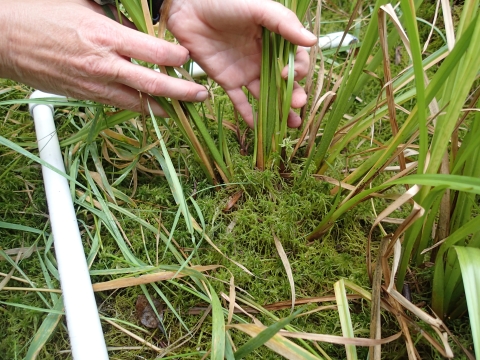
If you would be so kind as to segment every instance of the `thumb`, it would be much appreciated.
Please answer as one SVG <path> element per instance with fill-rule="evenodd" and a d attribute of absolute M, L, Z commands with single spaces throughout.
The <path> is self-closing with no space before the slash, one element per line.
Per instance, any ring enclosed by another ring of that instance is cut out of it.
<path fill-rule="evenodd" d="M 261 1 L 255 0 L 250 1 L 250 11 L 256 23 L 265 27 L 269 30 L 281 35 L 287 40 L 297 45 L 304 46 L 313 46 L 318 40 L 316 36 L 306 29 L 304 27 L 299 20 L 294 12 L 277 2 L 270 0 L 263 0 Z"/>

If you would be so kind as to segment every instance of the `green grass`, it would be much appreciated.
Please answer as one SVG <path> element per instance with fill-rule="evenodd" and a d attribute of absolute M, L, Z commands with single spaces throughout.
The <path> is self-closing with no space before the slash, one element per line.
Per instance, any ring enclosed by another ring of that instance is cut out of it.
<path fill-rule="evenodd" d="M 221 269 L 212 274 L 216 279 L 228 281 L 231 273 L 235 276 L 236 285 L 249 292 L 260 305 L 284 300 L 290 298 L 290 288 L 270 233 L 272 228 L 281 240 L 292 266 L 298 297 L 320 296 L 332 293 L 334 280 L 343 276 L 366 286 L 365 268 L 353 266 L 362 262 L 364 257 L 365 236 L 359 236 L 365 229 L 360 228 L 353 217 L 338 224 L 338 229 L 333 229 L 330 236 L 311 245 L 307 244 L 305 238 L 317 220 L 327 212 L 332 200 L 331 196 L 318 194 L 326 193 L 328 186 L 311 178 L 300 188 L 296 188 L 273 172 L 257 172 L 250 169 L 249 159 L 234 153 L 234 161 L 240 170 L 235 181 L 240 184 L 229 188 L 211 189 L 205 181 L 196 183 L 197 201 L 207 222 L 206 232 L 224 253 L 249 268 L 256 276 L 251 276 L 232 264 L 206 244 L 200 247 L 193 259 L 195 263 L 224 265 L 229 271 Z M 46 224 L 46 208 L 40 167 L 22 156 L 13 169 L 4 175 L 1 187 L 3 221 L 32 227 L 43 231 Z M 135 202 L 137 206 L 129 210 L 152 224 L 160 215 L 167 230 L 175 219 L 176 207 L 165 179 L 161 177 L 150 177 L 140 176 Z M 46 314 L 8 306 L 4 308 L 1 322 L 6 331 L 1 344 L 2 352 L 10 358 L 24 355 L 34 334 Z M 138 287 L 97 295 L 103 315 L 135 323 L 134 308 L 136 296 L 142 292 Z M 115 240 L 103 229 L 101 235 L 102 246 L 92 270 L 112 269 L 126 266 Z M 138 225 L 133 221 L 119 216 L 120 223 L 133 246 L 133 253 L 144 262 L 156 257 L 153 235 L 146 234 L 149 256 L 146 255 Z M 203 302 L 184 291 L 178 291 L 175 286 L 161 284 L 161 288 L 188 325 L 192 326 L 199 317 L 186 315 L 189 308 Z M 0 229 L 3 249 L 32 245 L 45 246 L 45 239 L 35 234 L 11 230 Z M 60 327 L 40 355 L 42 359 L 54 358 L 56 351 L 68 349 L 68 340 L 64 326 Z M 20 266 L 39 287 L 46 286 L 38 255 L 21 261 Z M 36 294 L 5 291 L 0 292 L 1 300 L 39 307 L 44 306 Z M 137 342 L 104 324 L 108 346 L 138 346 Z M 307 331 L 332 333 L 336 326 L 322 324 L 321 317 L 313 323 L 299 319 L 300 326 Z M 180 224 L 175 233 L 176 241 L 187 251 L 192 245 L 185 226 Z M 172 340 L 184 333 L 172 314 L 167 313 L 165 322 L 167 331 L 172 331 Z M 209 336 L 204 334 L 181 349 L 180 353 L 194 352 L 197 340 L 208 351 Z M 231 194 L 240 189 L 245 193 L 230 212 L 222 212 Z M 13 153 L 6 156 L 7 149 L 2 148 L 1 167 L 2 173 L 18 155 Z M 123 359 L 134 358 L 134 354 L 153 354 L 146 350 L 113 352 Z M 78 212 L 79 219 L 89 226 L 94 226 L 92 219 L 85 210 Z M 34 203 L 29 201 L 28 193 L 22 191 L 26 181 L 35 186 L 31 194 Z M 184 181 L 185 194 L 192 194 L 195 181 Z M 168 264 L 176 261 L 168 251 L 160 262 Z M 33 141 L 32 126 L 23 135 L 26 142 Z M 17 119 L 31 121 L 24 111 L 19 111 Z M 3 260 L 0 264 L 1 272 L 9 272 L 10 268 Z M 93 276 L 94 282 L 108 280 L 108 276 Z M 217 291 L 225 291 L 225 286 L 214 280 Z M 125 186 L 118 189 L 129 194 L 129 182 L 125 180 Z M 8 122 L 4 127 L 14 128 L 22 125 Z M 8 286 L 24 285 L 12 280 Z M 233 221 L 235 225 L 230 232 L 226 230 Z M 106 167 L 107 174 L 111 174 L 112 168 Z M 235 339 L 245 338 L 236 334 Z"/>
<path fill-rule="evenodd" d="M 223 253 L 244 265 L 254 273 L 255 277 L 248 275 L 205 244 L 198 249 L 193 262 L 203 264 L 221 264 L 230 270 L 220 269 L 211 274 L 217 279 L 228 282 L 232 273 L 235 278 L 235 284 L 249 293 L 259 305 L 290 299 L 290 288 L 271 235 L 271 228 L 279 237 L 291 263 L 298 298 L 333 294 L 333 284 L 339 278 L 346 278 L 364 287 L 369 287 L 364 264 L 366 238 L 365 234 L 374 216 L 368 206 L 363 206 L 348 214 L 320 241 L 308 245 L 306 237 L 318 220 L 328 212 L 333 200 L 327 193 L 329 185 L 310 178 L 300 187 L 295 187 L 276 173 L 251 171 L 248 159 L 236 153 L 234 160 L 240 170 L 235 181 L 240 184 L 229 188 L 210 189 L 206 182 L 196 184 L 197 200 L 207 224 L 206 231 Z M 12 182 L 2 182 L 1 193 L 12 207 L 3 207 L 2 219 L 43 230 L 45 217 L 31 213 L 46 213 L 45 202 L 39 168 L 22 158 L 13 174 L 20 174 L 23 179 L 37 185 L 33 192 L 34 204 L 29 203 L 27 193 L 17 192 L 25 183 L 15 176 L 6 176 Z M 176 209 L 165 179 L 161 177 L 150 178 L 143 176 L 140 180 L 135 200 L 138 207 L 129 209 L 136 215 L 152 223 L 160 216 L 168 230 L 174 220 Z M 1 325 L 6 331 L 0 346 L 9 359 L 25 354 L 29 343 L 46 314 L 10 307 L 4 307 Z M 138 287 L 97 294 L 103 315 L 138 324 L 134 314 L 135 297 L 142 292 Z M 293 322 L 296 327 L 309 332 L 341 335 L 341 329 L 335 311 L 326 311 L 301 318 Z M 186 314 L 189 309 L 204 302 L 172 285 L 160 284 L 161 288 L 188 326 L 193 326 L 200 317 Z M 115 242 L 104 230 L 102 236 L 102 247 L 92 269 L 112 269 L 126 266 Z M 354 302 L 352 316 L 356 336 L 368 337 L 369 306 L 362 302 Z M 68 339 L 64 326 L 60 326 L 41 354 L 41 359 L 58 358 L 57 351 L 68 349 Z M 134 254 L 143 261 L 148 261 L 137 225 L 133 220 L 121 219 L 121 224 L 134 248 Z M 0 229 L 4 249 L 16 247 L 20 244 L 31 245 L 37 240 L 38 235 Z M 209 349 L 208 321 L 191 341 L 172 354 L 195 352 L 197 348 L 204 351 Z M 2 301 L 25 304 L 39 307 L 43 306 L 38 297 L 32 294 L 2 291 L 0 295 Z M 108 325 L 104 325 L 108 346 L 140 346 L 137 342 Z M 33 281 L 45 287 L 45 280 L 41 272 L 38 257 L 34 255 L 19 264 Z M 174 315 L 167 312 L 165 316 L 165 327 L 173 340 L 185 334 Z M 113 358 L 134 359 L 136 355 L 154 357 L 154 352 L 146 349 L 136 350 L 118 350 L 111 353 Z M 188 251 L 192 244 L 187 230 L 183 225 L 177 228 L 175 235 L 176 241 Z M 241 189 L 245 193 L 230 212 L 223 211 L 231 194 Z M 334 358 L 342 358 L 345 354 L 340 345 L 327 345 L 323 348 Z M 260 348 L 251 358 L 277 358 L 272 353 Z M 154 237 L 150 235 L 147 239 L 150 260 L 155 258 Z M 184 182 L 186 194 L 193 193 L 194 181 Z M 217 281 L 212 281 L 217 291 L 227 291 L 227 286 Z M 235 343 L 240 344 L 246 340 L 243 335 L 233 333 Z M 173 263 L 175 259 L 167 252 L 161 263 Z M 11 161 L 9 156 L 2 156 L 2 168 Z M 3 261 L 0 265 L 2 272 L 8 272 L 9 268 Z M 78 217 L 91 225 L 91 221 L 80 212 Z M 110 277 L 94 276 L 94 281 L 106 280 Z M 360 348 L 359 355 L 366 355 L 365 348 Z M 236 225 L 230 230 L 226 230 L 233 221 Z M 284 316 L 288 314 L 286 309 L 277 315 Z M 466 328 L 462 333 L 462 337 L 469 336 Z M 40 239 L 37 245 L 44 246 L 44 239 Z M 17 214 L 20 207 L 27 214 Z M 268 321 L 265 317 L 259 316 L 260 321 Z M 13 281 L 8 285 L 23 285 Z M 127 192 L 129 187 L 119 188 Z M 60 358 L 69 358 L 67 353 Z"/>
<path fill-rule="evenodd" d="M 103 212 L 95 210 L 89 198 L 76 194 L 77 213 L 86 251 L 92 259 L 93 282 L 100 282 L 123 276 L 114 274 L 117 270 L 139 267 L 145 264 L 185 266 L 185 256 L 194 265 L 218 264 L 222 267 L 208 273 L 208 285 L 193 277 L 158 283 L 156 288 L 150 285 L 96 293 L 101 316 L 114 319 L 133 332 L 158 346 L 175 342 L 193 331 L 181 346 L 170 348 L 166 357 L 200 359 L 216 344 L 230 343 L 223 330 L 228 317 L 228 301 L 214 301 L 220 293 L 229 294 L 229 282 L 233 276 L 238 301 L 252 301 L 261 306 L 291 299 L 291 289 L 284 266 L 278 254 L 272 233 L 279 238 L 291 265 L 297 299 L 334 295 L 334 283 L 343 278 L 370 291 L 365 258 L 369 231 L 376 215 L 370 202 L 362 202 L 347 212 L 333 213 L 341 199 L 330 193 L 334 186 L 309 176 L 316 166 L 305 167 L 305 159 L 296 158 L 290 165 L 290 176 L 284 177 L 272 170 L 258 171 L 251 169 L 255 136 L 251 132 L 245 137 L 249 147 L 249 156 L 241 156 L 235 132 L 218 127 L 213 121 L 205 120 L 206 128 L 195 134 L 207 131 L 214 140 L 224 136 L 234 169 L 230 175 L 230 185 L 211 186 L 211 178 L 188 148 L 192 141 L 185 140 L 185 131 L 175 122 L 153 124 L 138 117 L 135 127 L 130 121 L 132 113 L 121 113 L 108 117 L 108 125 L 89 103 L 57 109 L 57 130 L 66 155 L 67 169 L 76 169 L 76 180 L 87 189 L 75 187 L 105 205 Z M 54 252 L 50 247 L 48 217 L 39 164 L 0 145 L 0 221 L 11 225 L 0 227 L 1 250 L 37 245 L 39 250 L 20 262 L 13 276 L 27 278 L 39 288 L 60 288 L 56 279 Z M 23 359 L 47 314 L 31 308 L 52 309 L 57 295 L 4 290 L 0 290 L 0 328 L 5 329 L 0 339 L 0 354 L 7 359 Z M 370 302 L 358 299 L 348 302 L 351 325 L 341 321 L 337 309 L 326 309 L 292 319 L 288 330 L 340 336 L 346 327 L 357 337 L 368 338 L 370 333 Z M 36 154 L 33 124 L 26 105 L 13 103 L 26 97 L 31 89 L 0 79 L 0 103 L 0 127 L 0 135 Z M 327 158 L 326 174 L 343 180 L 345 166 L 356 167 L 365 162 L 365 152 L 373 147 L 357 135 L 343 147 L 331 148 L 317 159 Z M 147 333 L 129 324 L 141 327 L 135 315 L 136 296 L 146 293 L 170 304 L 163 319 L 168 340 L 158 330 Z M 112 359 L 154 358 L 158 354 L 104 321 L 103 326 L 107 345 L 116 348 L 109 353 Z M 404 279 L 412 291 L 412 302 L 428 312 L 432 291 L 433 268 L 420 256 L 421 261 L 411 265 Z M 353 8 L 350 2 L 335 1 L 322 10 L 322 33 L 342 30 Z M 63 318 L 51 338 L 40 351 L 39 359 L 70 359 L 68 336 Z M 356 94 L 364 100 L 345 107 L 349 114 L 356 114 L 377 101 L 383 70 L 381 66 L 373 69 L 379 80 L 370 75 Z M 453 335 L 472 352 L 472 337 L 467 315 L 446 322 Z M 346 346 L 320 343 L 320 351 L 309 342 L 293 341 L 319 355 L 325 352 L 333 359 L 346 359 Z M 411 337 L 421 358 L 442 358 L 413 326 Z M 382 347 L 382 359 L 406 358 L 405 343 L 400 339 Z M 264 325 L 269 326 L 290 315 L 290 303 L 282 310 L 254 314 Z M 391 312 L 382 312 L 382 337 L 394 335 L 401 329 Z M 373 131 L 375 141 L 384 144 L 393 136 L 388 121 L 378 120 Z M 339 214 L 337 221 L 327 228 L 321 239 L 311 241 L 307 239 L 320 222 L 332 214 Z M 230 329 L 228 333 L 237 349 L 225 348 L 225 354 L 232 353 L 251 339 L 240 330 Z M 382 236 L 395 231 L 397 225 L 383 224 L 384 232 L 376 228 L 372 237 L 372 254 L 376 253 Z M 223 102 L 223 120 L 234 122 L 233 110 L 222 91 L 216 88 L 217 104 Z M 278 359 L 280 355 L 262 346 L 254 349 L 245 359 Z M 189 213 L 221 252 L 216 251 L 199 233 L 193 234 Z M 423 4 L 416 15 L 431 23 L 434 9 L 431 4 Z M 140 145 L 162 137 L 167 149 L 152 151 Z M 434 32 L 427 56 L 444 45 L 443 39 Z M 210 302 L 214 308 L 213 315 L 188 314 L 193 307 L 206 308 Z M 390 215 L 404 219 L 411 210 L 410 204 L 403 204 Z M 410 63 L 404 51 L 400 63 L 391 67 L 394 76 Z M 364 34 L 369 21 L 365 17 L 352 31 L 361 38 Z M 391 174 L 384 172 L 373 179 L 372 186 L 382 185 Z M 376 197 L 373 201 L 377 215 L 389 202 Z M 421 44 L 427 38 L 429 28 L 421 23 L 418 34 Z M 357 358 L 368 358 L 368 347 L 356 346 Z M 12 263 L 0 260 L 0 272 L 10 273 Z M 410 97 L 401 105 L 411 111 L 418 102 Z M 109 133 L 97 134 L 108 127 L 125 136 L 115 138 Z M 224 208 L 240 190 L 242 194 L 229 211 Z M 235 314 L 232 323 L 252 322 L 245 316 Z M 406 114 L 398 112 L 398 123 L 401 127 L 409 120 Z M 462 140 L 474 115 L 466 121 L 459 135 Z M 340 112 L 334 119 L 342 126 L 349 123 Z M 463 358 L 462 350 L 451 341 L 456 358 Z M 101 174 L 103 189 L 91 177 L 94 172 Z M 336 72 L 347 58 L 342 52 L 337 59 Z M 13 278 L 6 286 L 29 286 Z M 217 346 L 212 357 L 222 358 L 223 348 Z M 108 197 L 113 194 L 122 202 L 117 208 Z M 398 185 L 388 191 L 391 195 L 405 190 Z M 360 133 L 368 138 L 371 130 L 369 123 Z M 158 176 L 153 172 L 170 170 L 170 177 Z M 424 322 L 417 321 L 424 331 L 434 333 Z M 254 274 L 249 274 L 233 262 L 241 264 Z M 112 215 L 119 221 L 116 225 L 107 219 Z M 289 134 L 293 140 L 298 134 L 292 130 Z M 313 310 L 316 306 L 310 303 L 305 310 Z M 435 67 L 427 72 L 432 79 Z M 343 302 L 342 288 L 337 298 Z M 33 233 L 20 226 L 36 229 Z M 108 149 L 109 161 L 102 149 Z M 455 7 L 456 22 L 460 12 Z M 6 303 L 32 307 L 22 308 Z M 334 305 L 332 301 L 318 305 Z M 478 213 L 476 204 L 471 213 Z"/>
<path fill-rule="evenodd" d="M 355 268 L 353 264 L 362 262 L 365 237 L 357 239 L 355 235 L 361 232 L 353 220 L 350 225 L 351 235 L 343 230 L 333 231 L 330 237 L 311 245 L 307 245 L 305 239 L 314 222 L 326 212 L 332 197 L 317 195 L 326 191 L 325 185 L 312 179 L 302 189 L 294 189 L 276 174 L 267 172 L 262 173 L 249 170 L 247 160 L 238 156 L 237 163 L 243 160 L 246 174 L 236 180 L 241 184 L 232 189 L 207 190 L 198 194 L 197 201 L 207 220 L 207 233 L 222 251 L 251 270 L 257 277 L 252 277 L 230 263 L 206 245 L 201 247 L 194 258 L 195 263 L 224 265 L 233 273 L 237 285 L 251 294 L 257 303 L 266 304 L 289 299 L 289 285 L 271 236 L 271 228 L 278 234 L 291 261 L 298 297 L 319 296 L 331 293 L 333 282 L 340 277 L 346 277 L 358 283 L 366 284 L 364 268 Z M 2 182 L 2 193 L 11 205 L 11 209 L 3 208 L 2 219 L 37 228 L 45 222 L 45 217 L 37 219 L 28 212 L 46 213 L 44 195 L 38 166 L 32 166 L 29 172 L 22 173 L 24 180 L 38 184 L 32 195 L 41 208 L 28 207 L 27 194 L 15 192 L 23 186 L 23 181 Z M 45 315 L 27 310 L 7 307 L 1 319 L 3 328 L 7 329 L 1 351 L 11 357 L 23 354 L 29 342 Z M 159 177 L 140 183 L 136 199 L 138 206 L 132 212 L 149 222 L 160 215 L 167 229 L 172 224 L 176 210 L 164 179 Z M 99 293 L 98 298 L 102 304 L 102 315 L 137 323 L 133 315 L 136 296 L 142 291 L 133 288 L 116 291 L 112 296 Z M 107 233 L 102 233 L 102 248 L 92 269 L 111 269 L 125 266 L 115 242 Z M 191 308 L 201 301 L 173 287 L 161 285 L 174 307 L 178 308 L 186 324 L 194 324 L 195 318 L 184 314 Z M 124 219 L 121 223 L 139 259 L 148 262 L 136 223 Z M 38 236 L 1 229 L 4 249 L 16 247 L 23 242 L 25 246 L 34 244 Z M 33 256 L 21 262 L 20 266 L 40 287 L 45 285 L 38 258 Z M 0 295 L 3 301 L 40 306 L 37 295 L 2 291 Z M 68 348 L 65 330 L 60 328 L 41 354 L 46 359 L 57 350 Z M 106 325 L 106 339 L 109 346 L 139 345 Z M 246 192 L 231 212 L 226 213 L 222 211 L 231 193 L 239 188 Z M 176 230 L 175 239 L 186 248 L 192 247 L 186 228 L 180 227 Z M 171 330 L 173 340 L 181 334 L 178 323 L 170 314 L 166 314 L 167 329 Z M 220 280 L 229 281 L 230 272 L 225 269 L 211 274 Z M 155 259 L 154 240 L 150 235 L 147 239 L 150 259 Z M 121 358 L 133 358 L 135 352 L 123 351 Z M 166 257 L 161 259 L 161 263 L 170 263 L 175 260 L 167 253 Z M 9 267 L 2 261 L 0 270 L 8 273 Z M 319 330 L 311 324 L 303 329 L 314 332 Z M 214 281 L 218 291 L 225 291 L 225 287 Z M 226 229 L 234 220 L 235 225 L 229 234 Z M 208 337 L 204 337 L 204 350 L 208 349 Z M 20 208 L 28 214 L 20 215 L 14 209 Z M 95 276 L 93 281 L 101 281 L 104 277 Z M 37 246 L 45 246 L 41 238 Z M 12 281 L 9 286 L 22 285 Z M 189 352 L 187 345 L 181 352 Z M 80 213 L 79 218 L 89 223 Z M 186 185 L 185 192 L 192 190 Z M 330 328 L 321 326 L 330 333 Z M 357 242 L 354 248 L 353 239 Z"/>

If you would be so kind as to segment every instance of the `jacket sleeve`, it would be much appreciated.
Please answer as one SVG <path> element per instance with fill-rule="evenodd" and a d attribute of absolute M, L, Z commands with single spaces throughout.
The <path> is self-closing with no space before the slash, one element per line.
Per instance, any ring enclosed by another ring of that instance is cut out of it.
<path fill-rule="evenodd" d="M 111 3 L 115 3 L 115 1 L 113 0 L 93 0 L 100 5 L 111 4 Z"/>
<path fill-rule="evenodd" d="M 152 21 L 154 25 L 159 21 L 160 17 L 160 10 L 164 0 L 151 0 L 151 2 L 149 2 L 149 6 L 151 6 L 152 20 Z M 97 4 L 102 5 L 111 4 L 115 4 L 115 0 L 94 0 Z"/>

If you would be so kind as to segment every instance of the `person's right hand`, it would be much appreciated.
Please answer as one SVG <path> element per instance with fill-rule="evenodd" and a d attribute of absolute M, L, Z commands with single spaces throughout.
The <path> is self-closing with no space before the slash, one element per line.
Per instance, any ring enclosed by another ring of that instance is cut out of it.
<path fill-rule="evenodd" d="M 202 67 L 209 76 L 224 88 L 235 107 L 249 126 L 254 127 L 254 118 L 252 108 L 242 87 L 247 88 L 254 97 L 258 98 L 260 91 L 260 81 L 262 50 L 262 27 L 266 28 L 281 35 L 286 39 L 299 46 L 294 64 L 295 80 L 299 81 L 307 75 L 309 67 L 309 55 L 302 46 L 313 46 L 317 41 L 316 36 L 307 31 L 294 13 L 276 1 L 268 0 L 172 0 L 167 26 L 179 42 L 189 50 L 192 58 Z M 304 106 L 308 97 L 300 85 L 294 83 L 291 106 L 296 109 Z M 292 110 L 288 117 L 288 126 L 300 127 L 302 118 Z M 288 66 L 281 70 L 284 78 L 288 77 Z"/>
<path fill-rule="evenodd" d="M 0 77 L 9 78 L 23 83 L 43 91 L 75 98 L 92 100 L 139 112 L 142 110 L 139 91 L 143 93 L 144 106 L 149 94 L 173 98 L 186 101 L 204 101 L 207 96 L 207 90 L 201 85 L 171 77 L 130 62 L 131 57 L 148 62 L 168 66 L 180 66 L 188 60 L 190 54 L 186 48 L 155 38 L 119 24 L 105 16 L 102 8 L 91 0 L 3 0 L 0 15 Z M 150 103 L 155 115 L 166 116 L 165 112 L 153 99 Z"/>

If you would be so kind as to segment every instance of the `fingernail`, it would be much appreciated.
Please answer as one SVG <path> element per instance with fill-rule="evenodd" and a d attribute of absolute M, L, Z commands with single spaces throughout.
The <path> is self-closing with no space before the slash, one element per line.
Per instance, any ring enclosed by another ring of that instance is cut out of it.
<path fill-rule="evenodd" d="M 286 80 L 288 79 L 288 72 L 282 77 Z M 296 71 L 294 71 L 294 79 L 298 76 L 298 72 Z"/>
<path fill-rule="evenodd" d="M 308 40 L 314 41 L 315 40 L 316 42 L 317 38 L 313 33 L 312 33 L 306 29 L 302 27 L 301 32 L 304 36 L 308 37 Z"/>
<path fill-rule="evenodd" d="M 197 93 L 195 100 L 198 101 L 202 101 L 206 100 L 208 96 L 208 92 L 206 91 L 201 91 Z"/>

